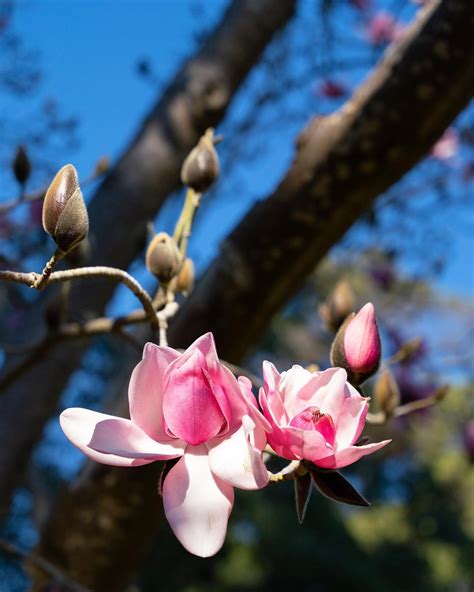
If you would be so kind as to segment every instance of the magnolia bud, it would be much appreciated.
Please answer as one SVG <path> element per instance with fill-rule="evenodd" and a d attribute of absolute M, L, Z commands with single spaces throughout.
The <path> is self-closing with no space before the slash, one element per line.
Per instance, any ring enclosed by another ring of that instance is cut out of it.
<path fill-rule="evenodd" d="M 374 393 L 376 399 L 381 409 L 386 415 L 390 416 L 400 403 L 400 393 L 398 385 L 395 378 L 388 368 L 384 368 L 381 372 L 375 384 Z"/>
<path fill-rule="evenodd" d="M 354 294 L 348 282 L 344 280 L 340 280 L 324 303 L 320 306 L 319 313 L 328 330 L 333 331 L 337 331 L 348 315 L 353 311 L 354 305 Z"/>
<path fill-rule="evenodd" d="M 339 329 L 332 346 L 331 353 L 331 359 L 332 365 L 342 367 L 348 372 L 349 380 L 356 384 L 361 384 L 376 372 L 380 363 L 381 351 L 381 344 L 373 305 L 368 303 L 355 315 L 350 315 Z"/>
<path fill-rule="evenodd" d="M 201 193 L 207 190 L 217 178 L 219 174 L 219 162 L 217 153 L 214 147 L 213 134 L 213 130 L 208 130 L 200 139 L 196 147 L 190 153 L 184 161 L 181 171 L 181 177 L 182 183 L 197 192 Z"/>
<path fill-rule="evenodd" d="M 17 181 L 22 185 L 24 185 L 28 179 L 30 175 L 31 169 L 31 164 L 25 149 L 23 145 L 19 145 L 16 152 L 12 165 L 14 174 Z"/>
<path fill-rule="evenodd" d="M 176 278 L 175 291 L 179 293 L 183 293 L 188 294 L 192 291 L 194 286 L 195 272 L 194 264 L 191 258 L 186 258 L 177 277 Z"/>
<path fill-rule="evenodd" d="M 69 164 L 61 168 L 54 178 L 47 191 L 44 200 L 42 218 L 44 230 L 52 236 L 60 250 L 65 253 L 69 251 L 87 236 L 89 227 L 88 214 L 78 182 L 77 171 L 73 165 Z"/>
<path fill-rule="evenodd" d="M 109 169 L 110 167 L 110 158 L 107 156 L 103 156 L 99 158 L 99 159 L 96 163 L 94 172 L 94 176 L 97 177 L 104 175 Z"/>
<path fill-rule="evenodd" d="M 146 252 L 146 268 L 163 283 L 167 284 L 179 273 L 183 263 L 182 255 L 174 239 L 164 232 L 160 232 L 151 241 Z"/>
<path fill-rule="evenodd" d="M 418 354 L 423 353 L 424 345 L 422 338 L 416 337 L 404 343 L 397 352 L 396 357 L 398 362 L 403 362 L 410 361 L 417 357 Z"/>

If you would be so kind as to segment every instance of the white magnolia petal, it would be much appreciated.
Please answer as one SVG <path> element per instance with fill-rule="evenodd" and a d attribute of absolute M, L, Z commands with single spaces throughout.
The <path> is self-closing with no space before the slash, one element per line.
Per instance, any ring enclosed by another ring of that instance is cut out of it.
<path fill-rule="evenodd" d="M 223 544 L 226 532 L 228 519 L 233 506 L 234 494 L 231 486 L 212 474 L 209 465 L 206 446 L 202 444 L 197 446 L 188 446 L 184 455 L 169 472 L 165 479 L 163 486 L 163 499 L 165 514 L 175 535 L 184 547 L 190 552 L 198 556 L 207 557 L 214 555 L 219 551 Z"/>
<path fill-rule="evenodd" d="M 242 421 L 242 426 L 228 438 L 221 440 L 209 450 L 209 463 L 211 471 L 217 476 L 233 486 L 243 489 L 259 489 L 266 486 L 268 482 L 268 472 L 262 458 L 262 452 L 255 447 L 254 430 L 259 429 L 249 416 L 243 416 Z"/>

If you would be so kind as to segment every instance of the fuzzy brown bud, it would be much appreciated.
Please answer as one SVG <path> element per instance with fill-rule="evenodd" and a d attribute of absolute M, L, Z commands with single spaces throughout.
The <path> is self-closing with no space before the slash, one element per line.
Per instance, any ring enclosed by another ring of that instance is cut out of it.
<path fill-rule="evenodd" d="M 400 404 L 400 393 L 398 385 L 393 375 L 388 368 L 381 369 L 381 371 L 374 388 L 374 394 L 381 410 L 387 415 L 392 415 L 394 411 Z"/>
<path fill-rule="evenodd" d="M 349 314 L 354 310 L 354 294 L 348 282 L 344 280 L 340 280 L 337 284 L 324 303 L 320 306 L 319 313 L 328 330 L 336 332 Z"/>
<path fill-rule="evenodd" d="M 25 149 L 23 145 L 19 145 L 16 152 L 12 165 L 13 171 L 16 179 L 21 185 L 25 184 L 29 177 L 31 172 L 31 164 Z"/>
<path fill-rule="evenodd" d="M 160 232 L 153 238 L 148 247 L 146 253 L 146 268 L 163 283 L 167 284 L 179 273 L 183 264 L 183 259 L 178 247 L 174 239 L 164 232 Z"/>
<path fill-rule="evenodd" d="M 190 153 L 184 161 L 181 171 L 181 179 L 183 184 L 188 187 L 199 193 L 206 191 L 209 188 L 219 175 L 219 162 L 217 153 L 214 146 L 213 130 L 209 129 L 200 139 L 196 147 Z"/>
<path fill-rule="evenodd" d="M 61 251 L 67 253 L 87 236 L 89 227 L 88 214 L 79 185 L 77 171 L 73 165 L 69 164 L 61 168 L 54 178 L 47 191 L 44 199 L 42 216 L 43 228 L 55 241 Z"/>
<path fill-rule="evenodd" d="M 189 294 L 193 289 L 194 285 L 195 273 L 195 268 L 192 259 L 186 258 L 178 275 L 176 278 L 175 291 L 179 293 Z"/>

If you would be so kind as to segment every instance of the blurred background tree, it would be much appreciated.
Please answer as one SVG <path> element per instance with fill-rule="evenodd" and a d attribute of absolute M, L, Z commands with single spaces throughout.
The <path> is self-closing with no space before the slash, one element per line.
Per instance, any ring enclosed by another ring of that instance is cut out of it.
<path fill-rule="evenodd" d="M 186 345 L 199 330 L 214 329 L 221 355 L 259 372 L 261 360 L 270 357 L 281 370 L 294 363 L 327 365 L 331 337 L 317 311 L 342 277 L 355 290 L 355 307 L 373 300 L 382 326 L 385 358 L 395 355 L 408 340 L 419 337 L 421 345 L 413 356 L 392 365 L 404 403 L 426 397 L 447 381 L 454 387 L 438 406 L 371 429 L 394 438 L 389 450 L 345 472 L 374 504 L 370 510 L 339 507 L 314 492 L 304 526 L 297 524 L 291 484 L 239 497 L 226 546 L 218 556 L 206 562 L 185 554 L 163 521 L 155 489 L 157 466 L 130 476 L 99 468 L 88 469 L 74 482 L 84 461 L 57 429 L 56 411 L 64 406 L 120 406 L 131 370 L 141 354 L 110 335 L 39 350 L 33 346 L 50 334 L 51 289 L 39 296 L 21 286 L 1 285 L 0 303 L 4 362 L 0 422 L 0 499 L 4 519 L 2 536 L 27 553 L 39 543 L 36 552 L 91 589 L 180 590 L 277 590 L 296 585 L 305 590 L 472 590 L 473 491 L 472 362 L 472 190 L 474 137 L 472 104 L 472 54 L 461 59 L 456 45 L 428 35 L 428 45 L 453 74 L 423 66 L 423 35 L 408 26 L 420 12 L 434 14 L 431 35 L 442 17 L 451 16 L 446 2 L 367 1 L 170 2 L 75 5 L 1 2 L 0 8 L 1 183 L 0 222 L 2 268 L 40 269 L 52 249 L 40 227 L 41 199 L 8 207 L 20 195 L 11 164 L 20 144 L 32 163 L 25 194 L 47 185 L 54 171 L 67 161 L 76 162 L 82 178 L 92 177 L 87 193 L 92 221 L 91 261 L 127 267 L 151 289 L 154 284 L 142 265 L 147 221 L 169 231 L 180 205 L 179 167 L 205 127 L 215 125 L 226 139 L 219 147 L 222 169 L 220 181 L 203 202 L 189 247 L 199 275 L 211 268 L 171 328 L 172 344 Z M 251 243 L 251 223 L 272 199 L 259 203 L 263 196 L 284 197 L 292 177 L 308 174 L 291 163 L 294 137 L 316 116 L 299 139 L 295 163 L 302 167 L 310 154 L 324 153 L 308 165 L 315 178 L 295 188 L 292 198 L 314 193 L 315 221 L 304 230 L 322 237 L 320 246 L 301 233 L 303 244 L 270 262 L 275 246 L 285 253 L 289 238 L 273 231 L 269 220 L 260 243 Z M 72 291 L 69 315 L 75 320 L 99 313 L 120 314 L 134 306 L 125 292 L 98 284 Z M 363 82 L 373 69 L 382 80 L 380 126 L 367 137 L 357 135 L 372 107 L 363 108 L 364 93 L 375 92 L 373 82 Z M 274 283 L 275 300 L 264 295 L 270 285 L 250 274 L 250 288 L 240 294 L 241 254 L 263 274 L 286 276 L 301 268 L 289 285 Z M 409 36 L 421 90 L 415 96 L 429 106 L 418 108 L 396 65 L 386 63 L 398 51 L 403 65 L 412 55 L 402 47 Z M 5 552 L 0 569 L 1 590 L 25 590 L 29 580 L 17 559 Z M 226 289 L 250 305 L 232 310 L 232 296 L 220 298 L 216 316 L 203 314 L 196 323 L 195 311 L 212 309 L 214 286 L 233 273 Z M 453 2 L 456 27 L 464 18 L 459 44 L 471 33 L 469 2 Z M 344 104 L 354 107 L 362 124 L 332 133 Z M 113 162 L 101 183 L 97 183 L 97 162 L 106 152 Z M 50 574 L 34 571 L 36 590 L 52 584 Z M 114 525 L 107 530 L 106 508 L 115 508 Z M 130 504 L 120 489 L 140 496 L 140 503 Z M 342 150 L 348 151 L 349 171 L 343 171 Z M 337 176 L 349 175 L 348 186 L 335 183 Z M 431 126 L 421 119 L 425 112 L 435 114 Z M 464 77 L 454 68 L 471 63 Z M 228 317 L 247 319 L 243 328 Z M 290 181 L 277 186 L 288 169 Z M 240 219 L 244 225 L 226 239 Z M 399 127 L 402 143 L 390 126 Z"/>

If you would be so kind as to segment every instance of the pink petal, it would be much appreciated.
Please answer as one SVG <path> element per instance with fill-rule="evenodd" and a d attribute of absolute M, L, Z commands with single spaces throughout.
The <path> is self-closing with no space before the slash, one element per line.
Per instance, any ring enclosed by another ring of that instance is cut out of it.
<path fill-rule="evenodd" d="M 166 424 L 169 430 L 176 436 L 193 445 L 197 445 L 210 439 L 217 435 L 225 422 L 225 418 L 218 404 L 207 374 L 203 368 L 205 368 L 205 358 L 199 349 L 195 348 L 184 353 L 182 357 L 168 368 L 167 375 L 167 385 L 163 400 L 163 411 Z"/>
<path fill-rule="evenodd" d="M 268 404 L 269 409 L 274 417 L 275 423 L 286 425 L 289 423 L 289 418 L 281 397 L 279 392 L 280 375 L 274 365 L 267 361 L 263 361 L 263 368 L 264 386 L 263 388 Z M 269 417 L 266 418 L 270 421 Z"/>
<path fill-rule="evenodd" d="M 286 438 L 281 429 L 268 403 L 267 396 L 263 387 L 260 390 L 259 401 L 264 415 L 271 427 L 271 430 L 267 437 L 269 445 L 270 445 L 277 455 L 290 459 L 295 459 L 295 455 L 288 456 L 291 452 L 286 447 Z"/>
<path fill-rule="evenodd" d="M 232 487 L 211 473 L 209 466 L 206 447 L 202 445 L 196 447 L 188 446 L 185 454 L 166 476 L 163 487 L 163 499 L 165 514 L 175 535 L 184 547 L 190 552 L 201 557 L 208 557 L 217 553 L 222 546 L 225 538 L 228 518 L 233 506 L 234 495 Z"/>
<path fill-rule="evenodd" d="M 313 430 L 303 430 L 293 427 L 283 427 L 281 431 L 285 444 L 286 449 L 290 451 L 292 456 L 286 458 L 306 459 L 315 462 L 320 459 L 333 455 L 333 449 L 326 441 L 325 437 L 317 431 Z M 270 442 L 270 434 L 268 438 Z"/>
<path fill-rule="evenodd" d="M 242 394 L 247 403 L 248 413 L 255 423 L 267 432 L 271 431 L 271 425 L 260 411 L 257 404 L 257 400 L 253 393 L 251 381 L 247 377 L 241 376 L 238 379 L 238 383 Z"/>
<path fill-rule="evenodd" d="M 322 413 L 330 415 L 335 425 L 338 425 L 339 415 L 345 400 L 350 394 L 346 384 L 347 378 L 347 374 L 345 370 L 338 368 L 332 368 L 321 373 L 322 375 L 327 373 L 328 382 L 323 386 L 319 388 L 315 397 L 311 401 L 312 404 L 318 406 Z"/>
<path fill-rule="evenodd" d="M 235 432 L 230 437 L 221 440 L 209 450 L 209 465 L 213 474 L 233 486 L 248 490 L 259 489 L 266 486 L 268 482 L 268 472 L 262 458 L 261 448 L 257 450 L 253 436 L 256 425 L 247 414 L 242 418 L 243 422 L 241 428 Z"/>
<path fill-rule="evenodd" d="M 100 463 L 121 466 L 136 466 L 149 463 L 158 460 L 164 460 L 181 456 L 185 450 L 177 440 L 175 445 L 161 444 L 152 439 L 143 431 L 129 420 L 79 408 L 71 408 L 65 410 L 60 417 L 60 425 L 69 440 L 92 459 Z"/>
<path fill-rule="evenodd" d="M 265 391 L 269 394 L 274 392 L 278 387 L 280 380 L 280 374 L 272 362 L 264 361 L 262 366 Z"/>
<path fill-rule="evenodd" d="M 166 369 L 173 361 L 182 355 L 178 352 L 168 347 L 159 347 L 152 343 L 147 343 L 144 349 L 142 361 L 136 366 L 132 374 L 129 386 L 129 395 L 130 414 L 132 421 L 143 429 L 148 435 L 161 441 L 165 441 L 170 439 L 163 429 L 163 416 L 162 411 L 164 388 L 164 377 Z"/>
<path fill-rule="evenodd" d="M 289 418 L 292 418 L 310 405 L 315 405 L 316 395 L 320 388 L 325 386 L 334 372 L 332 368 L 323 372 L 312 373 L 298 365 L 294 365 L 290 370 L 282 373 L 282 378 L 278 390 Z"/>
<path fill-rule="evenodd" d="M 323 415 L 315 424 L 316 429 L 325 439 L 327 443 L 333 446 L 335 442 L 335 428 L 334 423 L 330 415 Z"/>
<path fill-rule="evenodd" d="M 362 457 L 377 451 L 391 442 L 391 440 L 387 440 L 377 443 L 373 443 L 362 446 L 352 446 L 336 452 L 334 458 L 322 459 L 315 463 L 319 466 L 326 468 L 336 469 L 344 467 L 353 463 L 360 459 Z"/>
<path fill-rule="evenodd" d="M 357 394 L 345 399 L 339 417 L 336 427 L 336 440 L 338 449 L 346 448 L 356 442 L 363 430 L 368 410 L 368 404 L 367 399 Z"/>
<path fill-rule="evenodd" d="M 189 347 L 187 351 L 191 351 L 195 349 L 199 350 L 205 358 L 207 367 L 212 371 L 216 370 L 220 364 L 217 353 L 214 338 L 212 333 L 208 332 L 193 342 Z"/>

